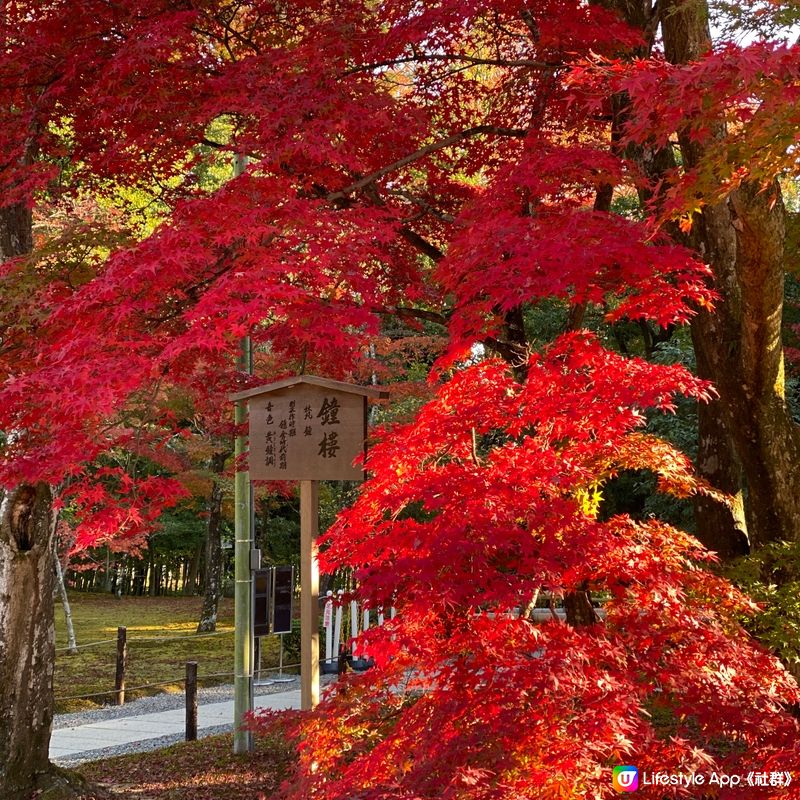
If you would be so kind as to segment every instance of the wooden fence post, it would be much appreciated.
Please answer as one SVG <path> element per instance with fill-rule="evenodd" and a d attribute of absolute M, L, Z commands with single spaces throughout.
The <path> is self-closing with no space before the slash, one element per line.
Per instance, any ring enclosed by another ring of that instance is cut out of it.
<path fill-rule="evenodd" d="M 126 640 L 127 630 L 125 626 L 119 626 L 117 634 L 116 669 L 115 682 L 115 687 L 116 705 L 124 705 L 125 699 L 125 675 L 127 656 L 127 644 Z"/>
<path fill-rule="evenodd" d="M 198 711 L 197 694 L 197 667 L 198 665 L 196 661 L 188 661 L 186 665 L 185 698 L 186 708 L 185 737 L 186 741 L 195 741 L 197 737 Z"/>

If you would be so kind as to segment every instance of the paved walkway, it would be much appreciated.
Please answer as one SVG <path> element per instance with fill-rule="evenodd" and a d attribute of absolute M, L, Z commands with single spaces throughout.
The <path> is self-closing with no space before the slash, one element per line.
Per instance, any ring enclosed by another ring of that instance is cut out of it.
<path fill-rule="evenodd" d="M 182 735 L 185 731 L 185 708 L 119 718 L 72 727 L 53 730 L 50 746 L 50 758 L 54 761 L 76 757 L 83 753 L 110 747 L 133 744 L 170 735 Z M 199 705 L 198 712 L 198 731 L 225 725 L 233 728 L 233 700 Z M 300 689 L 295 689 L 284 692 L 262 695 L 255 698 L 255 708 L 281 710 L 300 707 Z"/>

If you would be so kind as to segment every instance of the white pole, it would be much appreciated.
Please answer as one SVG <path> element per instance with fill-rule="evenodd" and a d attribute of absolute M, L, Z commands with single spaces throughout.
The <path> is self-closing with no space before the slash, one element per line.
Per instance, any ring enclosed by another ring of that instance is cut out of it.
<path fill-rule="evenodd" d="M 325 628 L 326 642 L 326 646 L 325 650 L 326 656 L 326 665 L 330 665 L 332 661 L 333 649 L 333 603 L 332 599 L 333 591 L 327 590 L 327 598 L 324 611 L 324 618 L 323 623 Z"/>
<path fill-rule="evenodd" d="M 337 594 L 338 594 L 339 601 L 336 607 L 335 619 L 334 640 L 335 651 L 333 655 L 336 660 L 338 666 L 339 651 L 339 647 L 341 639 L 341 634 L 343 610 L 341 602 L 341 597 L 343 594 L 343 590 L 339 589 Z"/>
<path fill-rule="evenodd" d="M 351 638 L 353 639 L 352 650 L 352 656 L 355 661 L 356 655 L 356 641 L 358 634 L 358 606 L 356 601 L 352 600 L 350 604 L 350 612 Z"/>

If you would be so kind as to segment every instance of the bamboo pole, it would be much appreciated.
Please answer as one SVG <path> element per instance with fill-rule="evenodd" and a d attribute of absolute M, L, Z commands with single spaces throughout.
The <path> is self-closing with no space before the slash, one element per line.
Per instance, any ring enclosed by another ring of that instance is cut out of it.
<path fill-rule="evenodd" d="M 242 729 L 246 715 L 252 708 L 253 659 L 252 655 L 252 605 L 250 555 L 252 544 L 251 515 L 251 492 L 249 472 L 237 470 L 235 475 L 234 494 L 235 520 L 235 614 L 234 699 L 234 753 L 241 754 L 252 750 L 252 734 Z M 238 369 L 252 375 L 251 340 L 245 336 L 240 343 Z M 247 401 L 240 401 L 235 404 L 235 424 L 241 427 L 247 420 Z M 237 463 L 247 450 L 247 436 L 236 436 L 234 446 L 234 453 Z M 234 160 L 234 176 L 242 175 L 246 164 L 244 157 L 237 156 Z"/>

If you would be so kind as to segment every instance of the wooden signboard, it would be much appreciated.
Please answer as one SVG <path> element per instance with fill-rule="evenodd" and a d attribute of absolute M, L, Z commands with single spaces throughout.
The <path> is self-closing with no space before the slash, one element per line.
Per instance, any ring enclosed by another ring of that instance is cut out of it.
<path fill-rule="evenodd" d="M 229 399 L 248 402 L 249 430 L 249 480 L 300 480 L 301 554 L 301 709 L 312 709 L 319 700 L 318 615 L 319 572 L 317 562 L 317 547 L 319 499 L 318 484 L 319 480 L 364 480 L 363 465 L 353 466 L 353 459 L 365 453 L 367 426 L 367 397 L 385 398 L 389 394 L 384 390 L 304 375 L 286 379 L 232 395 Z"/>
<path fill-rule="evenodd" d="M 313 376 L 298 376 L 231 396 L 235 400 L 247 399 L 249 416 L 249 476 L 251 480 L 364 480 L 363 465 L 353 466 L 354 459 L 365 453 L 367 426 L 367 398 L 385 396 L 385 392 L 374 388 L 347 384 Z"/>
<path fill-rule="evenodd" d="M 251 480 L 363 480 L 363 466 L 355 467 L 351 464 L 356 457 L 363 454 L 366 434 L 366 397 L 310 385 L 299 385 L 253 398 L 249 402 L 249 468 Z"/>

